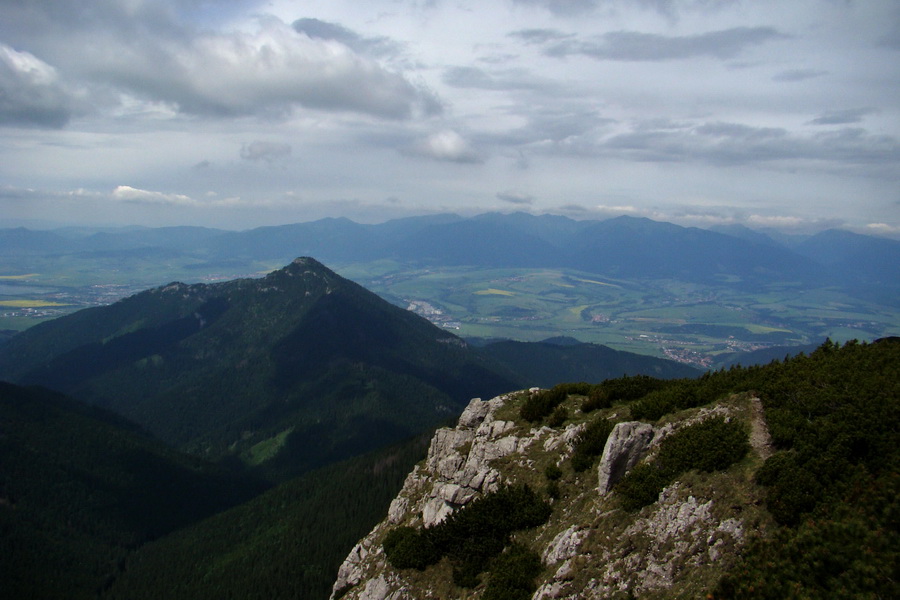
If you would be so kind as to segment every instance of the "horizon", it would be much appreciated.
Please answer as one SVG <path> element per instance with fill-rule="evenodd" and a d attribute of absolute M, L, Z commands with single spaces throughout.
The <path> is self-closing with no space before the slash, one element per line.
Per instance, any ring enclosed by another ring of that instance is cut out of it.
<path fill-rule="evenodd" d="M 491 4 L 380 0 L 363 5 L 345 0 L 202 2 L 194 0 L 64 0 L 52 3 L 0 4 L 0 191 L 0 215 L 4 223 L 53 221 L 72 226 L 201 226 L 235 230 L 340 217 L 367 224 L 426 214 L 522 211 L 597 220 L 626 215 L 703 228 L 740 223 L 752 229 L 807 233 L 833 228 L 895 238 L 900 237 L 900 76 L 900 5 L 890 1 L 848 2 L 813 0 L 803 3 L 682 0 L 512 0 Z"/>
<path fill-rule="evenodd" d="M 795 237 L 800 238 L 811 237 L 823 232 L 833 230 L 844 231 L 876 238 L 900 241 L 900 232 L 884 232 L 862 227 L 835 226 L 806 224 L 780 227 L 774 226 L 756 226 L 752 224 L 740 223 L 714 224 L 705 226 L 679 223 L 675 220 L 666 221 L 649 217 L 626 214 L 610 216 L 584 216 L 580 218 L 559 213 L 547 212 L 537 213 L 519 210 L 510 211 L 490 211 L 468 214 L 444 212 L 426 213 L 386 219 L 378 221 L 365 221 L 346 216 L 326 216 L 312 219 L 259 225 L 241 228 L 231 228 L 185 223 L 169 225 L 144 225 L 137 223 L 115 224 L 91 223 L 66 223 L 44 220 L 6 219 L 0 230 L 22 228 L 34 231 L 52 231 L 85 229 L 94 233 L 103 231 L 122 232 L 129 230 L 177 227 L 202 228 L 237 233 L 246 232 L 261 228 L 299 225 L 321 221 L 344 219 L 359 225 L 375 226 L 398 220 L 437 217 L 455 217 L 462 220 L 479 218 L 488 215 L 500 215 L 507 216 L 522 214 L 537 218 L 544 217 L 559 217 L 576 221 L 590 221 L 597 222 L 613 220 L 621 217 L 647 220 L 659 223 L 667 223 L 683 227 L 728 234 L 727 227 L 743 227 L 753 232 L 772 237 Z"/>

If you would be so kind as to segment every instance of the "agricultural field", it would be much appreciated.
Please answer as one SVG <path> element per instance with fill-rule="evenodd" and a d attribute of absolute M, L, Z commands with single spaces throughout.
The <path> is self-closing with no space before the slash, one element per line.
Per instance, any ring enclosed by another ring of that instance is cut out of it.
<path fill-rule="evenodd" d="M 463 337 L 536 341 L 563 336 L 633 352 L 669 358 L 701 367 L 715 367 L 736 352 L 772 347 L 816 343 L 828 336 L 837 341 L 852 339 L 868 340 L 889 335 L 900 335 L 900 307 L 854 297 L 836 289 L 811 289 L 783 283 L 748 292 L 726 283 L 714 286 L 671 280 L 634 280 L 614 279 L 572 270 L 546 269 L 447 267 L 420 268 L 386 259 L 372 262 L 328 265 L 341 275 Z M 3 273 L 0 262 L 0 330 L 18 331 L 78 309 L 108 304 L 139 291 L 174 281 L 209 283 L 242 277 L 257 277 L 284 265 L 259 262 L 212 263 L 189 259 L 154 260 L 129 258 L 124 269 L 121 257 L 63 257 L 33 259 Z"/>
<path fill-rule="evenodd" d="M 564 335 L 586 342 L 603 344 L 617 349 L 665 357 L 703 367 L 715 367 L 728 354 L 769 347 L 811 344 L 828 337 L 838 341 L 900 335 L 900 310 L 851 297 L 842 291 L 829 289 L 801 290 L 782 283 L 749 294 L 728 286 L 715 287 L 669 280 L 628 281 L 603 278 L 590 274 L 564 270 L 443 268 L 406 271 L 402 266 L 383 263 L 348 265 L 339 272 L 398 304 L 416 311 L 435 323 L 467 338 L 511 338 L 528 342 Z M 427 313 L 418 310 L 424 303 L 430 307 Z"/>

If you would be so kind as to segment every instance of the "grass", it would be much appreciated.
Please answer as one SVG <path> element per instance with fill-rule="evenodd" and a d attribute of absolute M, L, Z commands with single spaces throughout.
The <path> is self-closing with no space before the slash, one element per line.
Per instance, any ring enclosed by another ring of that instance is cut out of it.
<path fill-rule="evenodd" d="M 38 273 L 27 273 L 29 274 L 13 275 L 0 275 L 0 280 L 22 280 L 32 278 L 38 276 Z"/>
<path fill-rule="evenodd" d="M 512 296 L 517 295 L 513 292 L 491 288 L 472 292 L 477 295 L 491 295 Z"/>

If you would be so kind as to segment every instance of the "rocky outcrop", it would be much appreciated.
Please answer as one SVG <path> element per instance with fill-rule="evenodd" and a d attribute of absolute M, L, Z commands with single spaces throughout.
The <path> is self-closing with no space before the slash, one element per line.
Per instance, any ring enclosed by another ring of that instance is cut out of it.
<path fill-rule="evenodd" d="M 740 406 L 734 404 L 695 409 L 656 428 L 647 423 L 628 421 L 615 424 L 595 471 L 575 472 L 566 464 L 587 421 L 598 416 L 578 414 L 577 405 L 569 407 L 576 416 L 562 428 L 532 427 L 518 420 L 518 405 L 529 392 L 520 392 L 488 400 L 472 399 L 455 427 L 436 431 L 426 459 L 409 474 L 400 493 L 391 504 L 387 518 L 353 548 L 340 569 L 332 597 L 353 600 L 399 600 L 446 597 L 453 584 L 428 578 L 447 577 L 448 570 L 435 567 L 424 572 L 395 570 L 387 563 L 381 543 L 387 531 L 397 526 L 432 527 L 476 498 L 509 483 L 527 481 L 536 488 L 548 485 L 544 473 L 552 464 L 564 473 L 550 520 L 543 526 L 518 534 L 516 539 L 537 551 L 546 569 L 532 600 L 569 599 L 597 600 L 624 594 L 674 594 L 692 598 L 695 594 L 685 581 L 713 582 L 719 563 L 727 562 L 744 542 L 748 521 L 757 517 L 759 499 L 745 493 L 718 502 L 716 488 L 727 491 L 735 486 L 727 482 L 695 489 L 679 481 L 664 489 L 656 502 L 633 514 L 620 509 L 614 484 L 642 460 L 653 460 L 660 441 L 687 425 L 718 416 L 749 419 L 756 414 L 749 398 Z M 482 586 L 465 592 L 467 598 L 481 598 Z M 605 417 L 615 420 L 618 416 L 612 409 Z"/>
<path fill-rule="evenodd" d="M 598 469 L 598 490 L 601 495 L 607 494 L 615 483 L 642 458 L 649 448 L 654 437 L 655 432 L 652 425 L 640 422 L 624 422 L 616 425 L 607 440 Z"/>

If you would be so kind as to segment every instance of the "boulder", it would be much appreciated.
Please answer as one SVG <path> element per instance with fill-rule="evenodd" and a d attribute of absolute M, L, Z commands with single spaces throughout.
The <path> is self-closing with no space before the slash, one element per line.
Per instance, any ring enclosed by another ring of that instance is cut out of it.
<path fill-rule="evenodd" d="M 641 422 L 633 421 L 620 423 L 616 425 L 607 440 L 598 469 L 598 490 L 601 495 L 607 494 L 615 483 L 642 458 L 653 441 L 654 435 L 654 426 Z"/>

